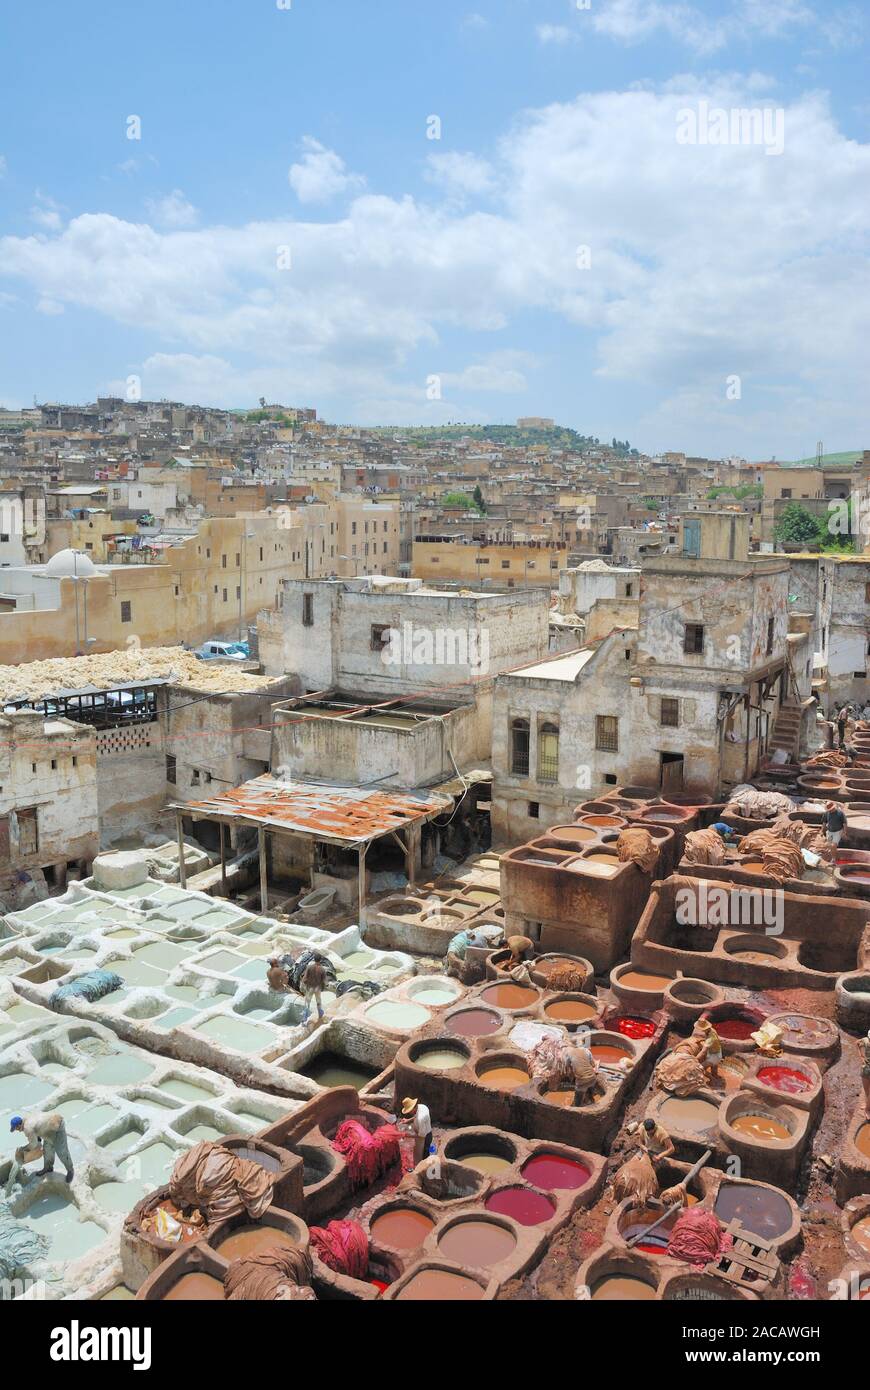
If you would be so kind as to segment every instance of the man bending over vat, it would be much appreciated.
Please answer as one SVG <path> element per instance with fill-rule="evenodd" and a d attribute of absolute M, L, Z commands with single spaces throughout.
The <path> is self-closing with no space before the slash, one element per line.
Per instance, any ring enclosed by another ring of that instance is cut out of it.
<path fill-rule="evenodd" d="M 44 1166 L 36 1176 L 44 1176 L 53 1172 L 55 1157 L 60 1159 L 66 1171 L 66 1183 L 72 1183 L 74 1175 L 74 1169 L 69 1150 L 65 1122 L 60 1113 L 36 1114 L 25 1120 L 20 1116 L 14 1116 L 11 1121 L 10 1132 L 23 1134 L 27 1142 L 26 1146 L 16 1150 L 15 1160 L 21 1167 L 42 1157 Z"/>
<path fill-rule="evenodd" d="M 670 1135 L 654 1118 L 648 1117 L 643 1121 L 639 1131 L 639 1139 L 642 1147 L 646 1150 L 655 1166 L 674 1155 L 676 1148 Z"/>
<path fill-rule="evenodd" d="M 305 1001 L 305 1008 L 302 1019 L 302 1023 L 307 1023 L 311 1010 L 312 1001 L 316 1002 L 318 1014 L 318 1020 L 322 1022 L 324 1018 L 324 1013 L 321 1002 L 321 993 L 326 983 L 326 974 L 322 962 L 322 957 L 319 952 L 314 952 L 311 960 L 304 970 L 300 981 Z"/>
<path fill-rule="evenodd" d="M 572 1069 L 576 1105 L 582 1105 L 594 1099 L 598 1084 L 598 1065 L 589 1049 L 584 1046 L 574 1046 L 567 1048 L 566 1053 Z"/>

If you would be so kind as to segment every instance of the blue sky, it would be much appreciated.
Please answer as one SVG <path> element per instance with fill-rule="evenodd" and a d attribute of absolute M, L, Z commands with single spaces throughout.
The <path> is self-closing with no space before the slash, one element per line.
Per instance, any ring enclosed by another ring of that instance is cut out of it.
<path fill-rule="evenodd" d="M 14 7 L 0 9 L 5 84 L 0 92 L 0 404 L 91 399 L 139 375 L 144 395 L 243 407 L 260 397 L 315 406 L 328 419 L 362 424 L 508 420 L 533 412 L 603 437 L 620 436 L 644 449 L 786 458 L 865 445 L 868 191 L 867 5 L 823 0 L 589 0 L 379 0 L 191 0 L 124 6 L 96 0 Z M 767 111 L 770 136 L 701 138 L 712 112 Z M 141 118 L 141 140 L 127 139 L 130 116 Z M 695 134 L 678 140 L 689 112 Z"/>

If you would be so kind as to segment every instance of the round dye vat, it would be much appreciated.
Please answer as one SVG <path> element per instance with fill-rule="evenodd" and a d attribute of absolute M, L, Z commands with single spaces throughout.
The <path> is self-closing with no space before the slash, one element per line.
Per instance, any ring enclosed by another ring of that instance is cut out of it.
<path fill-rule="evenodd" d="M 420 1005 L 400 1000 L 387 1000 L 383 999 L 375 1002 L 365 1010 L 365 1018 L 376 1025 L 403 1030 L 414 1030 L 423 1026 L 432 1018 L 428 1010 Z"/>
<path fill-rule="evenodd" d="M 705 1098 L 697 1096 L 680 1097 L 671 1095 L 663 1104 L 659 1112 L 659 1118 L 666 1130 L 699 1135 L 707 1132 L 716 1125 L 718 1117 L 718 1106 Z"/>
<path fill-rule="evenodd" d="M 732 1128 L 741 1133 L 763 1143 L 786 1140 L 790 1138 L 790 1131 L 778 1121 L 764 1114 L 755 1113 L 741 1115 L 730 1121 Z"/>
<path fill-rule="evenodd" d="M 662 1208 L 633 1208 L 625 1217 L 624 1224 L 620 1224 L 620 1235 L 627 1242 L 640 1233 L 645 1231 L 663 1215 Z M 639 1252 L 656 1255 L 664 1255 L 667 1251 L 671 1231 L 675 1223 L 678 1212 L 659 1225 L 643 1240 L 631 1247 Z"/>
<path fill-rule="evenodd" d="M 857 1132 L 855 1140 L 855 1144 L 858 1151 L 866 1157 L 870 1158 L 870 1123 L 866 1123 L 861 1126 Z"/>
<path fill-rule="evenodd" d="M 638 1278 L 615 1274 L 606 1276 L 592 1286 L 591 1301 L 649 1301 L 655 1298 L 656 1290 L 653 1286 Z"/>
<path fill-rule="evenodd" d="M 433 985 L 416 991 L 413 997 L 416 1002 L 431 1007 L 438 1007 L 452 1003 L 456 1000 L 456 992 L 442 985 Z"/>
<path fill-rule="evenodd" d="M 456 1048 L 442 1047 L 433 1047 L 421 1050 L 414 1060 L 415 1064 L 425 1070 L 442 1071 L 457 1069 L 466 1064 L 469 1059 L 463 1052 Z"/>
<path fill-rule="evenodd" d="M 575 1091 L 572 1089 L 556 1089 L 549 1089 L 542 1093 L 542 1099 L 546 1102 L 564 1107 L 573 1107 L 575 1099 Z"/>
<path fill-rule="evenodd" d="M 185 1275 L 164 1295 L 164 1301 L 225 1301 L 223 1282 L 207 1274 L 199 1272 Z"/>
<path fill-rule="evenodd" d="M 530 1007 L 538 1001 L 540 993 L 537 989 L 512 983 L 498 983 L 489 986 L 482 991 L 481 998 L 486 1002 L 496 1007 L 512 1010 L 516 1010 Z"/>
<path fill-rule="evenodd" d="M 655 1025 L 653 1021 L 641 1016 L 621 1015 L 614 1020 L 608 1022 L 608 1030 L 617 1032 L 633 1040 L 642 1040 L 653 1036 L 655 1032 Z"/>
<path fill-rule="evenodd" d="M 750 1232 L 766 1240 L 780 1238 L 792 1225 L 792 1213 L 788 1203 L 783 1196 L 770 1188 L 730 1182 L 720 1184 L 714 1207 L 715 1214 L 726 1225 L 734 1219 Z"/>
<path fill-rule="evenodd" d="M 743 871 L 751 873 L 762 873 L 766 872 L 764 864 L 758 861 L 740 863 L 737 867 Z"/>
<path fill-rule="evenodd" d="M 851 1235 L 854 1242 L 866 1253 L 870 1255 L 870 1216 L 866 1216 L 862 1218 L 851 1227 Z"/>
<path fill-rule="evenodd" d="M 528 1074 L 522 1067 L 507 1065 L 494 1066 L 479 1073 L 479 1080 L 482 1085 L 499 1090 L 511 1091 L 528 1084 L 530 1079 Z"/>
<path fill-rule="evenodd" d="M 217 1253 L 228 1261 L 255 1256 L 266 1250 L 277 1248 L 283 1249 L 296 1247 L 296 1242 L 291 1234 L 273 1226 L 257 1225 L 246 1225 L 238 1228 L 217 1247 Z"/>
<path fill-rule="evenodd" d="M 620 975 L 615 983 L 630 989 L 658 992 L 663 990 L 672 983 L 672 978 L 640 971 L 630 970 Z"/>
<path fill-rule="evenodd" d="M 586 1022 L 595 1017 L 598 1011 L 596 1007 L 579 1000 L 560 1000 L 546 1006 L 544 1012 L 547 1017 L 555 1022 L 570 1023 L 577 1023 Z"/>
<path fill-rule="evenodd" d="M 577 1190 L 585 1186 L 591 1177 L 591 1170 L 579 1161 L 553 1153 L 539 1153 L 528 1159 L 521 1170 L 524 1178 L 538 1187 L 547 1190 Z"/>
<path fill-rule="evenodd" d="M 731 1054 L 723 1058 L 717 1068 L 719 1076 L 727 1091 L 740 1089 L 743 1081 L 749 1069 L 749 1064 L 738 1054 Z"/>
<path fill-rule="evenodd" d="M 486 1036 L 498 1031 L 502 1024 L 502 1020 L 500 1016 L 486 1009 L 475 1009 L 471 1008 L 456 1013 L 447 1020 L 447 1026 L 450 1031 L 464 1037 L 479 1037 Z"/>
<path fill-rule="evenodd" d="M 516 1248 L 516 1238 L 513 1232 L 495 1222 L 472 1218 L 457 1223 L 449 1228 L 439 1239 L 438 1246 L 444 1257 L 461 1265 L 485 1268 L 498 1264 L 511 1256 Z"/>
<path fill-rule="evenodd" d="M 652 820 L 661 823 L 677 823 L 688 818 L 678 812 L 670 812 L 654 810 L 647 812 L 643 812 L 644 818 Z"/>
<path fill-rule="evenodd" d="M 582 842 L 597 838 L 595 830 L 587 826 L 578 825 L 574 826 L 561 826 L 551 828 L 549 834 L 558 839 L 576 842 Z"/>
<path fill-rule="evenodd" d="M 620 828 L 624 823 L 622 818 L 604 815 L 588 815 L 584 817 L 584 822 L 588 825 L 609 828 Z"/>
<path fill-rule="evenodd" d="M 479 1152 L 462 1155 L 457 1161 L 471 1168 L 480 1173 L 488 1176 L 502 1173 L 512 1167 L 512 1161 L 502 1155 L 488 1152 Z"/>
<path fill-rule="evenodd" d="M 534 970 L 546 979 L 556 970 L 560 970 L 566 967 L 582 971 L 584 968 L 579 961 L 569 956 L 554 956 L 546 958 L 542 958 L 533 962 Z"/>
<path fill-rule="evenodd" d="M 465 1276 L 449 1271 L 429 1268 L 421 1271 L 414 1275 L 396 1296 L 396 1301 L 477 1301 L 483 1298 L 484 1290 L 477 1282 Z"/>
<path fill-rule="evenodd" d="M 371 1223 L 370 1230 L 371 1237 L 379 1243 L 401 1250 L 413 1250 L 420 1246 L 435 1224 L 434 1220 L 425 1213 L 409 1207 L 404 1207 L 389 1211 L 378 1217 Z"/>
<path fill-rule="evenodd" d="M 618 1064 L 627 1060 L 632 1060 L 633 1054 L 628 1050 L 615 1045 L 594 1043 L 589 1046 L 590 1053 L 597 1062 L 604 1064 Z"/>
<path fill-rule="evenodd" d="M 778 1065 L 772 1065 L 761 1068 L 757 1073 L 758 1081 L 779 1091 L 787 1094 L 798 1095 L 812 1089 L 812 1082 L 804 1073 L 796 1069 Z"/>
<path fill-rule="evenodd" d="M 617 856 L 603 851 L 587 853 L 583 858 L 583 863 L 594 863 L 605 864 L 615 868 L 619 867 L 620 862 Z"/>
<path fill-rule="evenodd" d="M 554 1203 L 547 1197 L 528 1187 L 514 1186 L 492 1193 L 486 1200 L 485 1205 L 487 1210 L 510 1217 L 523 1226 L 536 1226 L 551 1220 L 556 1210 Z"/>
<path fill-rule="evenodd" d="M 847 865 L 840 868 L 841 876 L 845 879 L 862 884 L 870 884 L 870 872 L 863 869 L 858 869 Z"/>
<path fill-rule="evenodd" d="M 757 1031 L 760 1025 L 757 1021 L 742 1017 L 737 1017 L 713 1022 L 713 1026 L 719 1037 L 732 1041 L 745 1041 L 749 1040 L 753 1032 Z"/>
<path fill-rule="evenodd" d="M 778 1025 L 782 1028 L 785 1038 L 794 1044 L 801 1046 L 822 1046 L 831 1040 L 831 1027 L 825 1020 L 800 1015 L 796 1016 L 787 1016 L 778 1020 Z"/>

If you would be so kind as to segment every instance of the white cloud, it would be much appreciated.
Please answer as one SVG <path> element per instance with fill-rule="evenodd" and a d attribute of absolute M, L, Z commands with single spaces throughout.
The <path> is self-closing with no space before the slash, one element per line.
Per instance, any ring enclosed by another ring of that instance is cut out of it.
<path fill-rule="evenodd" d="M 64 313 L 64 305 L 58 301 L 47 297 L 41 297 L 36 305 L 37 312 L 47 316 L 58 316 Z"/>
<path fill-rule="evenodd" d="M 539 42 L 545 45 L 551 44 L 561 46 L 573 42 L 579 41 L 579 33 L 564 25 L 542 24 L 537 26 L 536 32 Z"/>
<path fill-rule="evenodd" d="M 494 170 L 489 162 L 469 152 L 446 152 L 429 154 L 425 174 L 428 180 L 444 188 L 447 192 L 460 197 L 472 194 L 482 195 L 491 192 L 495 185 Z"/>
<path fill-rule="evenodd" d="M 464 418 L 487 413 L 476 396 L 521 391 L 538 365 L 462 342 L 456 355 L 444 347 L 462 330 L 487 336 L 494 349 L 511 347 L 532 315 L 566 355 L 583 347 L 575 399 L 594 408 L 603 383 L 630 383 L 649 400 L 645 446 L 670 445 L 677 435 L 697 450 L 803 456 L 819 437 L 853 443 L 865 429 L 861 375 L 870 323 L 870 275 L 862 256 L 870 230 L 870 210 L 864 192 L 870 172 L 870 147 L 842 134 L 821 96 L 806 96 L 785 108 L 785 153 L 773 159 L 754 146 L 679 146 L 675 138 L 677 112 L 701 98 L 726 108 L 763 102 L 766 79 L 759 73 L 744 82 L 724 77 L 707 86 L 691 76 L 658 89 L 598 93 L 521 114 L 486 165 L 491 212 L 449 195 L 429 201 L 364 194 L 327 222 L 282 219 L 168 231 L 97 212 L 74 217 L 58 234 L 0 238 L 4 286 L 19 282 L 49 304 L 83 307 L 144 334 L 150 353 L 142 373 L 146 394 L 229 403 L 296 397 L 362 421 L 405 402 L 405 419 Z M 424 381 L 443 370 L 453 402 L 424 408 Z M 742 400 L 725 402 L 725 377 L 741 375 Z M 292 270 L 278 269 L 277 248 L 292 246 Z M 590 268 L 578 267 L 579 246 L 590 247 Z"/>
<path fill-rule="evenodd" d="M 185 196 L 182 190 L 176 188 L 166 195 L 157 199 L 146 199 L 146 207 L 150 216 L 158 225 L 171 229 L 180 229 L 194 227 L 198 220 L 198 211 Z"/>
<path fill-rule="evenodd" d="M 348 172 L 344 161 L 339 155 L 311 137 L 305 137 L 302 143 L 305 152 L 301 162 L 292 165 L 288 174 L 289 183 L 302 204 L 326 202 L 342 193 L 353 192 L 363 187 L 366 181 L 359 176 Z"/>
<path fill-rule="evenodd" d="M 827 1 L 817 10 L 800 0 L 732 0 L 716 15 L 686 0 L 604 0 L 592 13 L 592 22 L 597 32 L 630 45 L 663 33 L 701 55 L 709 55 L 732 43 L 779 38 L 816 31 L 833 46 L 840 46 L 860 29 L 860 21 L 852 6 L 832 10 Z"/>
<path fill-rule="evenodd" d="M 463 16 L 461 23 L 461 29 L 480 32 L 490 27 L 489 21 L 484 16 L 477 12 L 470 12 Z"/>
<path fill-rule="evenodd" d="M 37 189 L 35 193 L 36 203 L 30 210 L 30 219 L 39 226 L 49 231 L 57 231 L 63 226 L 62 208 L 53 198 Z"/>

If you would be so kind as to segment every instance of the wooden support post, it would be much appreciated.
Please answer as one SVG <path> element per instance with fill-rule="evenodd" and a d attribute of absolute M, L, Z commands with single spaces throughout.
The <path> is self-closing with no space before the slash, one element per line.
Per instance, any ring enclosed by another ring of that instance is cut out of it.
<path fill-rule="evenodd" d="M 225 824 L 222 820 L 219 824 L 220 848 L 221 888 L 222 896 L 228 897 L 226 862 Z"/>
<path fill-rule="evenodd" d="M 266 913 L 268 909 L 268 881 L 267 858 L 266 829 L 262 826 L 258 826 L 258 845 L 260 880 L 260 894 L 261 912 Z"/>
<path fill-rule="evenodd" d="M 358 895 L 359 899 L 358 916 L 358 925 L 363 929 L 366 924 L 366 858 L 368 847 L 368 842 L 360 847 L 358 854 Z"/>
<path fill-rule="evenodd" d="M 416 871 L 422 835 L 422 828 L 419 822 L 415 822 L 407 827 L 405 832 L 406 838 L 405 858 L 406 862 L 406 874 L 409 886 L 414 887 L 416 880 Z"/>
<path fill-rule="evenodd" d="M 184 850 L 183 823 L 182 815 L 180 811 L 176 811 L 176 823 L 177 839 L 179 862 L 179 878 L 181 889 L 186 889 L 187 880 Z"/>

